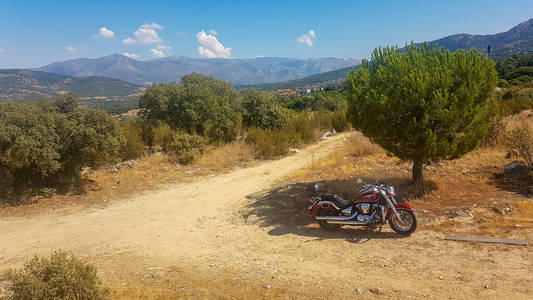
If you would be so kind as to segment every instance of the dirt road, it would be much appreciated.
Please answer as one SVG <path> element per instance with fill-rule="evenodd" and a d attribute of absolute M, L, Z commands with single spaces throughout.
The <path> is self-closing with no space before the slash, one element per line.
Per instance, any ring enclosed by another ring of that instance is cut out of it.
<path fill-rule="evenodd" d="M 276 288 L 285 288 L 284 296 L 291 298 L 335 296 L 340 298 L 369 297 L 398 298 L 469 298 L 473 297 L 526 299 L 533 296 L 533 253 L 528 247 L 473 244 L 443 241 L 442 235 L 422 229 L 409 238 L 398 238 L 389 228 L 376 232 L 346 228 L 334 233 L 324 232 L 315 225 L 293 226 L 288 222 L 261 224 L 260 217 L 246 218 L 257 199 L 248 196 L 263 190 L 267 190 L 289 173 L 303 167 L 342 146 L 344 135 L 338 135 L 307 148 L 300 153 L 275 161 L 269 161 L 253 167 L 235 170 L 230 173 L 201 178 L 191 183 L 179 183 L 143 193 L 131 198 L 117 201 L 103 208 L 71 208 L 30 217 L 5 218 L 0 220 L 0 272 L 10 267 L 16 267 L 33 254 L 47 254 L 56 249 L 63 249 L 85 257 L 96 263 L 104 281 L 127 284 L 133 280 L 141 281 L 157 270 L 160 278 L 171 268 L 186 270 L 190 276 L 201 274 L 217 279 L 218 274 L 231 274 L 244 282 L 255 282 L 265 286 L 265 293 Z"/>

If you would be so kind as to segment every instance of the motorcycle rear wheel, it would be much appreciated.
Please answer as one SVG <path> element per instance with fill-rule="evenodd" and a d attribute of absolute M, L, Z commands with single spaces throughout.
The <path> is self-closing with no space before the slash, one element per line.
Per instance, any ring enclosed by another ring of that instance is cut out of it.
<path fill-rule="evenodd" d="M 328 231 L 332 231 L 338 229 L 342 225 L 338 224 L 330 224 L 325 220 L 318 220 L 318 224 L 324 229 Z M 320 208 L 317 215 L 320 216 L 335 216 L 338 214 L 337 213 L 334 209 L 330 208 Z"/>
<path fill-rule="evenodd" d="M 411 210 L 403 208 L 398 208 L 397 211 L 401 218 L 403 222 L 400 222 L 394 213 L 392 215 L 389 220 L 389 224 L 394 231 L 399 234 L 404 235 L 410 235 L 416 230 L 418 221 L 415 213 Z"/>

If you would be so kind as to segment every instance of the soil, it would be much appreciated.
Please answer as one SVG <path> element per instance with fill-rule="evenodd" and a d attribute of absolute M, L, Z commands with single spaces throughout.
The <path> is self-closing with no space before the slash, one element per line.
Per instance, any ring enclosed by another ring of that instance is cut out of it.
<path fill-rule="evenodd" d="M 285 202 L 272 194 L 282 195 L 290 187 L 303 189 L 303 185 L 278 186 L 279 181 L 293 171 L 306 167 L 342 146 L 346 135 L 342 133 L 308 147 L 299 153 L 274 161 L 268 161 L 253 167 L 237 169 L 229 173 L 199 178 L 193 182 L 168 184 L 157 190 L 152 190 L 100 207 L 70 207 L 30 216 L 7 217 L 0 220 L 0 273 L 20 265 L 34 254 L 45 255 L 56 249 L 67 250 L 96 264 L 104 283 L 112 287 L 136 288 L 157 287 L 171 291 L 178 297 L 198 297 L 203 294 L 213 298 L 237 297 L 254 298 L 383 298 L 458 299 L 481 298 L 533 299 L 533 252 L 530 247 L 445 241 L 444 234 L 422 227 L 410 237 L 398 236 L 387 226 L 373 230 L 344 227 L 334 232 L 326 232 L 311 220 L 306 211 L 307 199 L 304 193 Z M 284 209 L 295 211 L 294 216 L 278 213 Z M 219 288 L 218 292 L 206 292 L 210 286 Z M 171 278 L 180 278 L 178 283 Z"/>

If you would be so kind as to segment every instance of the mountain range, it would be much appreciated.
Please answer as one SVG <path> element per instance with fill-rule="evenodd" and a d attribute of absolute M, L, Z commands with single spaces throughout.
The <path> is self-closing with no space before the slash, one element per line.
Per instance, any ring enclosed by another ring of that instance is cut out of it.
<path fill-rule="evenodd" d="M 352 58 L 309 58 L 305 59 L 270 57 L 247 59 L 212 59 L 175 56 L 145 61 L 140 61 L 118 54 L 92 59 L 85 58 L 53 63 L 36 70 L 72 76 L 101 76 L 113 78 L 136 84 L 145 85 L 156 82 L 162 82 L 179 81 L 183 76 L 194 72 L 219 78 L 230 81 L 235 85 L 265 83 L 285 81 L 356 65 L 360 62 Z"/>
<path fill-rule="evenodd" d="M 533 53 L 533 19 L 530 19 L 515 26 L 508 31 L 490 35 L 455 34 L 433 41 L 436 44 L 451 51 L 455 51 L 459 49 L 463 49 L 467 50 L 475 48 L 484 53 L 487 53 L 488 44 L 491 46 L 491 54 L 492 58 L 499 59 L 507 57 L 514 54 L 528 54 Z"/>
<path fill-rule="evenodd" d="M 5 100 L 34 100 L 47 97 L 52 96 L 59 92 L 69 91 L 80 97 L 102 97 L 125 96 L 136 94 L 141 91 L 141 86 L 129 83 L 116 79 L 95 76 L 85 77 L 76 77 L 51 73 L 47 72 L 15 69 L 0 69 L 0 101 Z"/>

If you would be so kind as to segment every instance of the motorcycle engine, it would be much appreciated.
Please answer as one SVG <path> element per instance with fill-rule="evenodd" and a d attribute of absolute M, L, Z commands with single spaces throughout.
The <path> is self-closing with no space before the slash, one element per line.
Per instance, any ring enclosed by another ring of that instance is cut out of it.
<path fill-rule="evenodd" d="M 370 206 L 372 206 L 368 203 L 360 203 L 356 204 L 356 206 L 357 210 L 362 214 L 368 214 L 370 210 Z"/>

